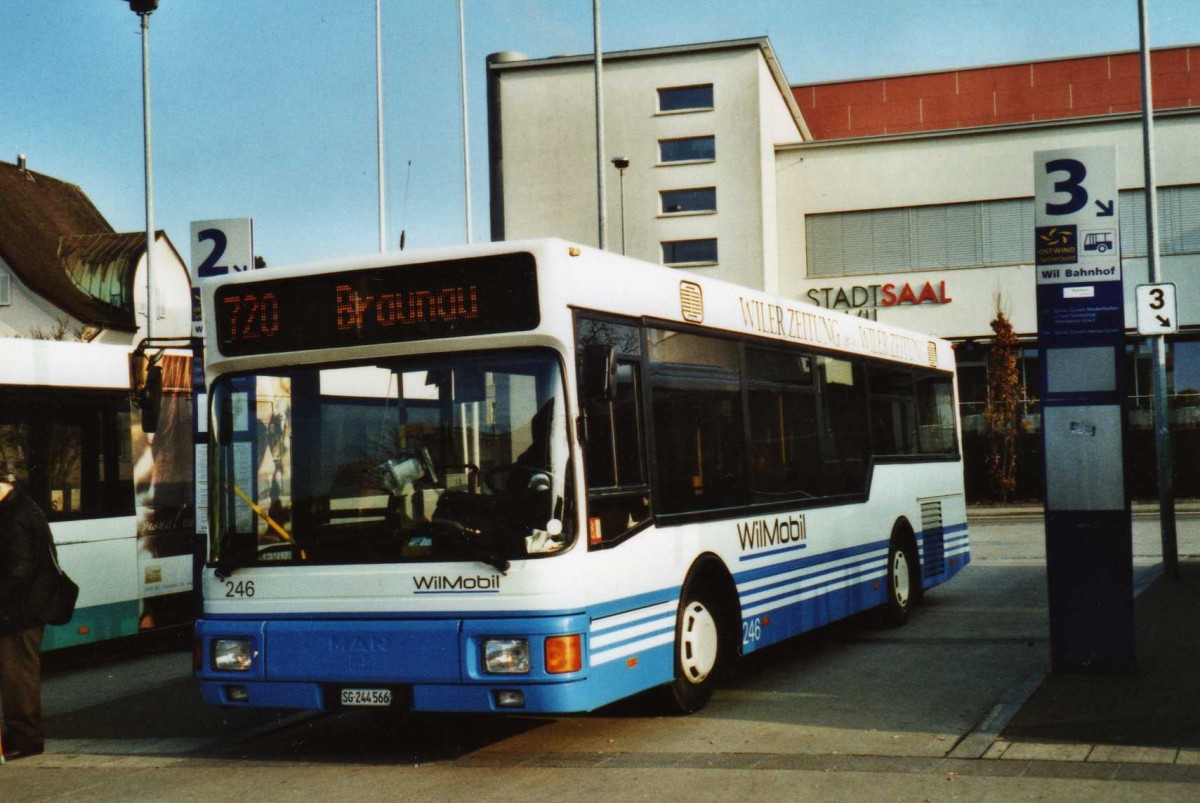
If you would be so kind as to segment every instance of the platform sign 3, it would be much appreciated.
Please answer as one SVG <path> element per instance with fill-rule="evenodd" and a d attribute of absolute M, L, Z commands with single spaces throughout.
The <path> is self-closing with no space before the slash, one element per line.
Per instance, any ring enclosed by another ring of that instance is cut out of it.
<path fill-rule="evenodd" d="M 1039 152 L 1035 153 L 1035 266 L 1039 305 L 1039 335 L 1047 345 L 1095 345 L 1098 339 L 1120 338 L 1124 324 L 1119 213 L 1117 200 L 1115 148 L 1102 146 Z"/>
<path fill-rule="evenodd" d="M 1085 673 L 1131 671 L 1135 665 L 1132 578 L 1132 532 L 1124 459 L 1126 379 L 1125 375 L 1124 304 L 1114 146 L 1035 152 L 1035 260 L 1045 488 L 1046 555 L 1052 670 Z"/>
<path fill-rule="evenodd" d="M 1178 324 L 1175 285 L 1170 283 L 1136 285 L 1135 293 L 1138 333 L 1144 335 L 1158 335 L 1173 334 L 1178 331 Z"/>

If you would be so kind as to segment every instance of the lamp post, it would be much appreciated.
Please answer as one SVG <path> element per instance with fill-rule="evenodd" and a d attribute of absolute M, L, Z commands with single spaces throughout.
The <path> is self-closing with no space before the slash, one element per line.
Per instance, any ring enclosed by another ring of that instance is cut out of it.
<path fill-rule="evenodd" d="M 604 111 L 602 77 L 601 17 L 600 0 L 593 0 L 594 70 L 595 115 L 596 133 L 598 237 L 598 246 L 600 250 L 607 250 L 607 209 L 605 173 L 603 168 L 604 136 Z"/>
<path fill-rule="evenodd" d="M 473 237 L 472 228 L 469 147 L 465 44 L 465 28 L 463 0 L 458 0 L 459 47 L 460 55 L 461 110 L 463 139 L 464 200 L 466 235 L 466 243 L 471 244 Z"/>
<path fill-rule="evenodd" d="M 381 0 L 375 0 L 375 40 L 376 86 L 377 144 L 378 243 L 380 252 L 386 251 L 386 221 L 384 147 L 383 95 L 382 82 L 382 63 Z"/>
<path fill-rule="evenodd" d="M 625 169 L 629 167 L 630 163 L 629 158 L 622 156 L 612 158 L 612 163 L 619 173 L 620 214 L 621 220 L 621 252 L 624 256 L 626 252 L 624 186 L 624 175 Z"/>
<path fill-rule="evenodd" d="M 1173 464 L 1168 399 L 1165 335 L 1151 335 L 1152 371 L 1152 402 L 1157 464 L 1157 480 L 1159 493 L 1160 525 L 1164 572 L 1170 580 L 1179 580 L 1177 532 L 1174 499 Z M 1146 212 L 1148 283 L 1156 284 L 1162 281 L 1159 254 L 1157 191 L 1155 171 L 1152 76 L 1147 8 L 1145 0 L 1138 0 L 1139 15 L 1144 177 Z"/>
<path fill-rule="evenodd" d="M 131 10 L 139 16 L 141 25 L 143 92 L 144 146 L 145 202 L 146 230 L 146 327 L 145 336 L 148 340 L 152 335 L 154 313 L 153 296 L 153 257 L 154 235 L 153 204 L 153 168 L 150 103 L 149 44 L 149 17 L 158 8 L 159 0 L 127 0 Z"/>

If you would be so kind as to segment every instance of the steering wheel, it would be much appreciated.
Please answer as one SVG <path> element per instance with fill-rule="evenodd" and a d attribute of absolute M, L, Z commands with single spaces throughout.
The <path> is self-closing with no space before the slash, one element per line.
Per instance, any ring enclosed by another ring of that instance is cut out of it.
<path fill-rule="evenodd" d="M 490 491 L 497 494 L 512 492 L 520 488 L 538 491 L 550 491 L 553 474 L 549 470 L 517 463 L 512 463 L 485 469 L 482 473 L 483 482 Z M 518 478 L 523 475 L 527 477 L 522 484 L 514 486 L 514 477 Z"/>

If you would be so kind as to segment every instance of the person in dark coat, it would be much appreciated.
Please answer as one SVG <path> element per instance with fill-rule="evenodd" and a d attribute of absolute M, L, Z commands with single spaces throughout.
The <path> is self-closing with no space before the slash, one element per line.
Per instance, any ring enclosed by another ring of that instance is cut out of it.
<path fill-rule="evenodd" d="M 51 556 L 54 549 L 53 538 L 44 513 L 31 498 L 15 485 L 15 476 L 8 464 L 0 463 L 0 707 L 3 711 L 4 727 L 0 742 L 6 760 L 41 754 L 44 749 L 41 709 L 40 652 L 45 625 L 51 615 L 49 609 L 54 592 L 56 572 Z"/>

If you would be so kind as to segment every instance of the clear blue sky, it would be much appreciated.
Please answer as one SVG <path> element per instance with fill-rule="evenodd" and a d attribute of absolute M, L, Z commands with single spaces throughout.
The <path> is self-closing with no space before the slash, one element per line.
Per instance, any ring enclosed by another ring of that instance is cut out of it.
<path fill-rule="evenodd" d="M 165 229 L 187 261 L 191 220 L 249 216 L 255 218 L 256 250 L 273 265 L 375 251 L 378 244 L 373 0 L 163 0 L 150 21 L 156 227 Z M 793 84 L 1137 49 L 1137 0 L 603 0 L 603 46 L 607 51 L 769 35 L 788 79 Z M 123 0 L 0 0 L 0 160 L 12 162 L 23 152 L 31 169 L 79 184 L 118 231 L 144 229 L 140 36 L 138 20 Z M 465 239 L 456 0 L 383 0 L 385 119 L 388 241 L 394 247 L 404 226 L 409 248 L 460 243 Z M 511 49 L 536 57 L 592 51 L 592 0 L 465 0 L 474 235 L 488 240 L 485 55 Z M 1200 0 L 1149 0 L 1151 45 L 1200 44 Z"/>

